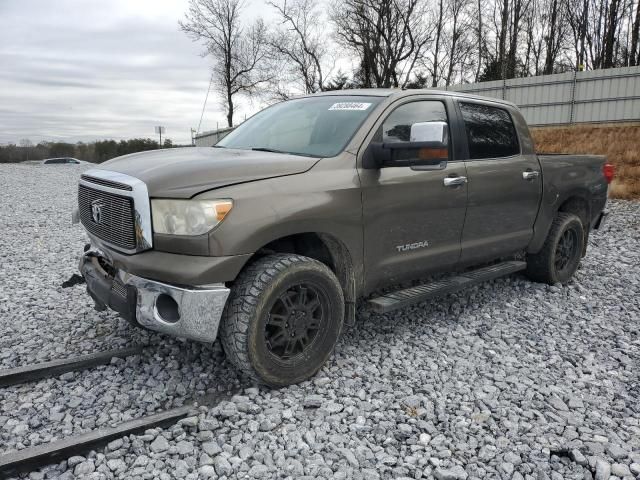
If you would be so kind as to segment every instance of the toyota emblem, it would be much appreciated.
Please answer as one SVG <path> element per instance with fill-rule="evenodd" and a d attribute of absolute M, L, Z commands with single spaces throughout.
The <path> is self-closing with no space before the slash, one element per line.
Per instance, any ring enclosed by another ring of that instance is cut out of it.
<path fill-rule="evenodd" d="M 92 217 L 93 221 L 97 224 L 100 224 L 102 220 L 102 209 L 103 205 L 100 199 L 96 200 L 95 200 L 91 203 Z"/>

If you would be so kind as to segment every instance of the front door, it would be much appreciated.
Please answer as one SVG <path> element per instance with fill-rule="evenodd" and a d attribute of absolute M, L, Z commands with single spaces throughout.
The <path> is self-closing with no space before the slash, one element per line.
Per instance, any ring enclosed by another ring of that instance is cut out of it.
<path fill-rule="evenodd" d="M 466 133 L 468 152 L 466 164 L 468 180 L 468 206 L 462 238 L 461 264 L 471 264 L 494 259 L 522 250 L 527 246 L 533 234 L 533 228 L 539 205 L 542 181 L 539 162 L 534 152 L 522 150 L 510 111 L 489 103 L 460 101 L 459 106 Z"/>
<path fill-rule="evenodd" d="M 370 291 L 382 284 L 391 284 L 412 278 L 417 278 L 435 270 L 452 268 L 459 260 L 461 235 L 464 221 L 467 198 L 467 183 L 445 185 L 445 179 L 466 177 L 464 161 L 456 161 L 451 154 L 453 144 L 449 141 L 449 161 L 443 169 L 427 171 L 414 170 L 410 167 L 386 167 L 378 169 L 360 169 L 363 209 L 365 273 L 366 290 Z M 404 103 L 395 105 L 382 119 L 374 130 L 370 141 L 389 143 L 410 140 L 411 125 L 418 122 L 447 121 L 453 112 L 453 105 L 435 100 L 418 100 L 404 99 Z"/>

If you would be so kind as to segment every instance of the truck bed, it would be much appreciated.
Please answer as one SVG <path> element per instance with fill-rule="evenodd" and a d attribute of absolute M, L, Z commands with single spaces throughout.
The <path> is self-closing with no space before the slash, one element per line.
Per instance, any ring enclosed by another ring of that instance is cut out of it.
<path fill-rule="evenodd" d="M 589 220 L 593 220 L 604 207 L 606 202 L 608 185 L 603 175 L 603 167 L 606 161 L 605 156 L 599 155 L 567 154 L 538 154 L 543 176 L 543 203 L 553 204 L 558 195 L 568 196 L 573 192 L 588 191 L 587 198 L 591 198 L 592 202 L 589 209 L 590 216 Z"/>

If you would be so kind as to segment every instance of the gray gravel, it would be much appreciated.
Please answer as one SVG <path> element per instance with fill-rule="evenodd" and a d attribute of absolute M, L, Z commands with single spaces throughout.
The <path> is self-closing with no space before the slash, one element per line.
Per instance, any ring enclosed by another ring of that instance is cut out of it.
<path fill-rule="evenodd" d="M 248 388 L 213 408 L 201 406 L 197 414 L 168 429 L 154 429 L 110 443 L 107 448 L 32 472 L 30 478 L 349 478 L 526 479 L 640 478 L 640 202 L 612 202 L 610 224 L 591 237 L 589 252 L 573 282 L 565 287 L 534 284 L 518 275 L 495 281 L 468 291 L 383 316 L 359 311 L 357 327 L 346 333 L 329 363 L 309 382 L 278 390 Z M 27 447 L 180 404 L 205 394 L 237 389 L 243 382 L 224 360 L 218 345 L 200 345 L 134 329 L 111 313 L 94 313 L 81 285 L 63 290 L 59 285 L 71 275 L 85 239 L 81 229 L 68 223 L 80 167 L 57 167 L 0 165 L 0 364 L 2 368 L 137 343 L 147 344 L 144 354 L 87 371 L 0 390 L 0 453 Z"/>

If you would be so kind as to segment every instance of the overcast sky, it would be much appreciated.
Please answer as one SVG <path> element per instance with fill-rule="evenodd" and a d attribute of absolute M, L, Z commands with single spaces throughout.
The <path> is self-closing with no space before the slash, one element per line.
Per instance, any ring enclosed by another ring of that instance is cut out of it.
<path fill-rule="evenodd" d="M 187 8 L 187 0 L 0 0 L 0 143 L 15 142 L 27 137 L 36 143 L 42 140 L 53 140 L 74 142 L 108 138 L 154 137 L 154 125 L 166 126 L 166 136 L 176 143 L 190 143 L 190 127 L 197 127 L 209 80 L 211 60 L 200 56 L 203 47 L 187 38 L 177 25 Z M 224 125 L 224 113 L 213 90 L 207 105 L 201 130 L 209 130 Z M 265 8 L 259 0 L 255 0 L 247 12 L 248 17 L 264 14 Z M 257 107 L 243 101 L 236 118 L 241 119 Z"/>

